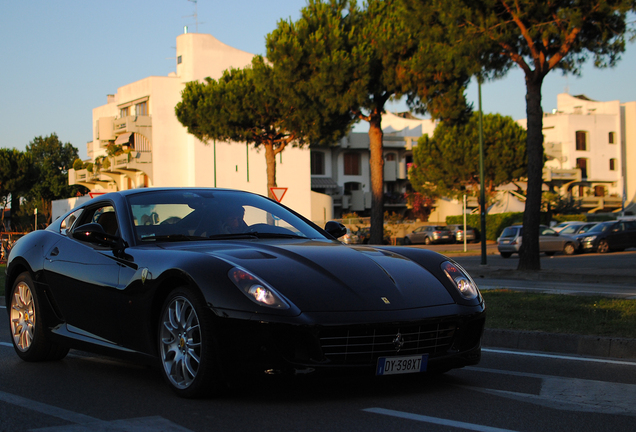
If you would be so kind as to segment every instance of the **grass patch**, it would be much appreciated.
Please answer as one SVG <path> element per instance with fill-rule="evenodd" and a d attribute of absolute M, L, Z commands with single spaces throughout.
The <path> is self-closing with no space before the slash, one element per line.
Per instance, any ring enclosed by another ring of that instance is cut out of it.
<path fill-rule="evenodd" d="M 488 312 L 486 323 L 486 328 L 536 331 L 616 337 L 636 338 L 636 300 L 617 299 L 598 296 L 580 296 L 523 292 L 507 290 L 486 290 L 481 292 L 485 300 Z"/>

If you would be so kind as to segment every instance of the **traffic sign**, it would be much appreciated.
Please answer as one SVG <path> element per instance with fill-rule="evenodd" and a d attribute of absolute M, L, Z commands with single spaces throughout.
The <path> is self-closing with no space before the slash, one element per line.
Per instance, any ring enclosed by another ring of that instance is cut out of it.
<path fill-rule="evenodd" d="M 270 190 L 276 201 L 280 203 L 288 189 L 289 188 L 283 187 L 270 187 Z"/>

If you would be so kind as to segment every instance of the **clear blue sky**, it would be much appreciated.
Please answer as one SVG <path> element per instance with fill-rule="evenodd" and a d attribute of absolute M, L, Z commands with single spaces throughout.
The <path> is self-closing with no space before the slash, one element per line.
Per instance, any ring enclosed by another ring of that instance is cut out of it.
<path fill-rule="evenodd" d="M 191 32 L 195 32 L 195 4 L 187 0 L 110 0 L 106 1 L 54 0 L 1 0 L 0 5 L 0 39 L 2 58 L 0 77 L 0 147 L 23 149 L 36 137 L 56 133 L 63 142 L 69 142 L 79 149 L 81 158 L 86 158 L 86 143 L 92 139 L 92 109 L 106 103 L 106 95 L 115 93 L 119 87 L 152 75 L 164 76 L 176 69 L 175 52 L 176 38 L 187 24 Z M 265 36 L 275 29 L 279 19 L 296 19 L 307 0 L 235 0 L 231 1 L 198 0 L 198 32 L 211 34 L 228 45 L 255 54 L 265 54 Z M 551 72 L 543 85 L 543 109 L 549 111 L 556 107 L 556 95 L 567 90 L 573 95 L 584 94 L 595 100 L 619 100 L 623 102 L 636 100 L 636 47 L 630 43 L 618 67 L 610 70 L 596 70 L 589 61 L 581 78 L 563 76 L 558 72 Z M 484 112 L 497 112 L 518 119 L 525 118 L 525 90 L 522 72 L 513 69 L 505 79 L 482 85 L 482 100 Z M 477 86 L 471 84 L 467 95 L 477 109 Z M 390 111 L 405 110 L 404 104 L 394 103 L 387 107 Z M 355 130 L 365 130 L 364 124 Z"/>

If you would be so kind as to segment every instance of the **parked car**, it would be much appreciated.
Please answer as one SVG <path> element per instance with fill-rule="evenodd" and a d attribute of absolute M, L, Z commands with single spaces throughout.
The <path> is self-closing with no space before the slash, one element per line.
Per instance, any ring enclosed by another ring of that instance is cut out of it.
<path fill-rule="evenodd" d="M 576 236 L 577 234 L 581 234 L 586 232 L 599 222 L 579 222 L 581 223 L 571 224 L 562 229 L 559 233 L 567 235 Z"/>
<path fill-rule="evenodd" d="M 581 221 L 565 221 L 557 224 L 552 227 L 551 227 L 554 231 L 559 232 L 565 228 L 569 226 L 576 225 L 583 223 L 585 223 Z"/>
<path fill-rule="evenodd" d="M 12 249 L 6 269 L 6 301 L 11 340 L 17 355 L 26 361 L 60 360 L 74 347 L 157 364 L 170 388 L 184 398 L 222 392 L 232 377 L 255 373 L 357 372 L 371 376 L 402 373 L 437 372 L 479 363 L 485 318 L 485 304 L 472 278 L 453 260 L 431 251 L 397 246 L 351 248 L 336 240 L 345 233 L 344 225 L 330 220 L 324 230 L 282 205 L 259 195 L 241 191 L 195 188 L 130 189 L 98 196 L 60 217 L 45 230 L 37 230 L 21 238 Z M 146 224 L 140 222 L 150 213 L 158 215 Z"/>
<path fill-rule="evenodd" d="M 363 244 L 367 244 L 369 243 L 370 235 L 370 227 L 363 227 L 358 229 L 358 231 L 354 234 L 358 236 L 358 242 L 356 243 Z M 391 242 L 390 236 L 387 235 L 385 230 L 383 240 L 383 244 L 388 246 Z"/>
<path fill-rule="evenodd" d="M 452 232 L 455 237 L 455 241 L 459 243 L 464 243 L 464 224 L 453 224 L 446 227 Z M 466 228 L 466 243 L 474 242 L 476 243 L 480 241 L 479 232 L 477 229 L 467 225 Z"/>
<path fill-rule="evenodd" d="M 455 235 L 445 226 L 434 225 L 436 226 L 421 226 L 412 231 L 411 233 L 406 235 L 405 240 L 405 244 L 424 244 L 451 243 L 455 243 Z"/>
<path fill-rule="evenodd" d="M 339 238 L 340 241 L 345 244 L 356 244 L 361 243 L 357 234 L 353 234 L 351 230 L 348 227 L 346 230 L 346 234 Z"/>
<path fill-rule="evenodd" d="M 591 251 L 596 251 L 600 253 L 604 253 L 612 251 L 621 251 L 627 248 L 636 247 L 636 221 L 610 221 L 599 223 L 585 233 L 576 235 L 581 244 L 581 248 L 584 252 Z"/>
<path fill-rule="evenodd" d="M 540 228 L 539 242 L 540 252 L 544 252 L 547 255 L 553 255 L 558 252 L 562 252 L 567 255 L 572 255 L 579 249 L 579 241 L 574 237 L 560 234 L 547 226 L 541 225 Z M 518 253 L 521 247 L 523 230 L 522 225 L 514 225 L 505 228 L 498 240 L 498 249 L 502 257 L 509 258 L 514 253 Z"/>

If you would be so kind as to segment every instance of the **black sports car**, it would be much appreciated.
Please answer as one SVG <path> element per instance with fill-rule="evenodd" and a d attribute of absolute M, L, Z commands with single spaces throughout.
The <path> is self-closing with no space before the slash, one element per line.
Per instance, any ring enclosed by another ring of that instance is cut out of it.
<path fill-rule="evenodd" d="M 169 188 L 132 190 L 102 195 L 69 212 L 45 229 L 21 237 L 12 250 L 7 264 L 6 297 L 15 352 L 25 361 L 60 360 L 73 348 L 145 360 L 159 365 L 168 383 L 180 396 L 190 397 L 222 391 L 228 377 L 247 371 L 273 373 L 305 373 L 335 370 L 380 375 L 445 370 L 479 363 L 486 308 L 475 283 L 463 269 L 448 258 L 431 251 L 405 247 L 346 246 L 335 240 L 347 230 L 337 222 L 328 222 L 324 230 L 284 206 L 259 195 L 234 190 Z"/>

